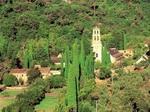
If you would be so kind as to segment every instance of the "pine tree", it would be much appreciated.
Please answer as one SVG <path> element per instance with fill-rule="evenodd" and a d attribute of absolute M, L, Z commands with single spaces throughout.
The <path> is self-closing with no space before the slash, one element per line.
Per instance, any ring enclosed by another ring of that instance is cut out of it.
<path fill-rule="evenodd" d="M 65 78 L 68 78 L 68 74 L 69 64 L 69 50 L 68 45 L 65 50 Z"/>

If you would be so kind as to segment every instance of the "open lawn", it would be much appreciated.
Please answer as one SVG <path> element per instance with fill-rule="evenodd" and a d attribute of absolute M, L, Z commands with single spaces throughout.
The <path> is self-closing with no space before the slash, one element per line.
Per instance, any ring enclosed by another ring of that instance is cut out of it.
<path fill-rule="evenodd" d="M 53 109 L 54 111 L 56 104 L 57 106 L 58 100 L 58 96 L 46 96 L 41 102 L 40 104 L 35 107 L 35 110 L 38 112 L 53 112 Z"/>

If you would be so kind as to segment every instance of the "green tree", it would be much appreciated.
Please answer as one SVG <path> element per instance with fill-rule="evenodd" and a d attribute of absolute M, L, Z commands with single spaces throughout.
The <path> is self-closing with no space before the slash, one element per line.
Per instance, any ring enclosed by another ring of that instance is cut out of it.
<path fill-rule="evenodd" d="M 28 79 L 28 83 L 30 84 L 35 81 L 36 78 L 40 78 L 41 77 L 41 73 L 38 68 L 32 68 L 28 71 L 27 75 Z"/>
<path fill-rule="evenodd" d="M 3 77 L 3 84 L 7 86 L 14 86 L 18 84 L 18 80 L 17 80 L 16 76 L 15 76 L 11 74 L 5 74 Z"/>

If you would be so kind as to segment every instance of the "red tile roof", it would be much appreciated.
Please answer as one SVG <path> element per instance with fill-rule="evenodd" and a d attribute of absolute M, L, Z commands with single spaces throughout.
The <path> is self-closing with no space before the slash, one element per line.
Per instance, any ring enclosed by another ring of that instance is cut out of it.
<path fill-rule="evenodd" d="M 27 73 L 28 71 L 28 69 L 12 69 L 11 68 L 10 73 Z"/>
<path fill-rule="evenodd" d="M 61 58 L 59 57 L 52 56 L 51 59 L 52 62 L 56 63 L 60 63 L 61 62 Z"/>
<path fill-rule="evenodd" d="M 50 73 L 50 67 L 43 67 L 38 69 L 41 71 L 39 72 L 44 73 Z"/>
<path fill-rule="evenodd" d="M 150 44 L 150 39 L 149 41 L 145 41 L 144 44 Z"/>

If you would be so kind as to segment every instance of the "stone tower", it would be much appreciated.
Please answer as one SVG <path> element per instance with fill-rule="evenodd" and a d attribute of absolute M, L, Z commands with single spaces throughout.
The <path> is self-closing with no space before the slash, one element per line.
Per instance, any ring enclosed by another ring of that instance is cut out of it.
<path fill-rule="evenodd" d="M 94 55 L 96 61 L 100 61 L 101 63 L 102 59 L 102 43 L 100 33 L 100 28 L 98 28 L 97 26 L 93 28 L 92 40 L 92 44 Z"/>

